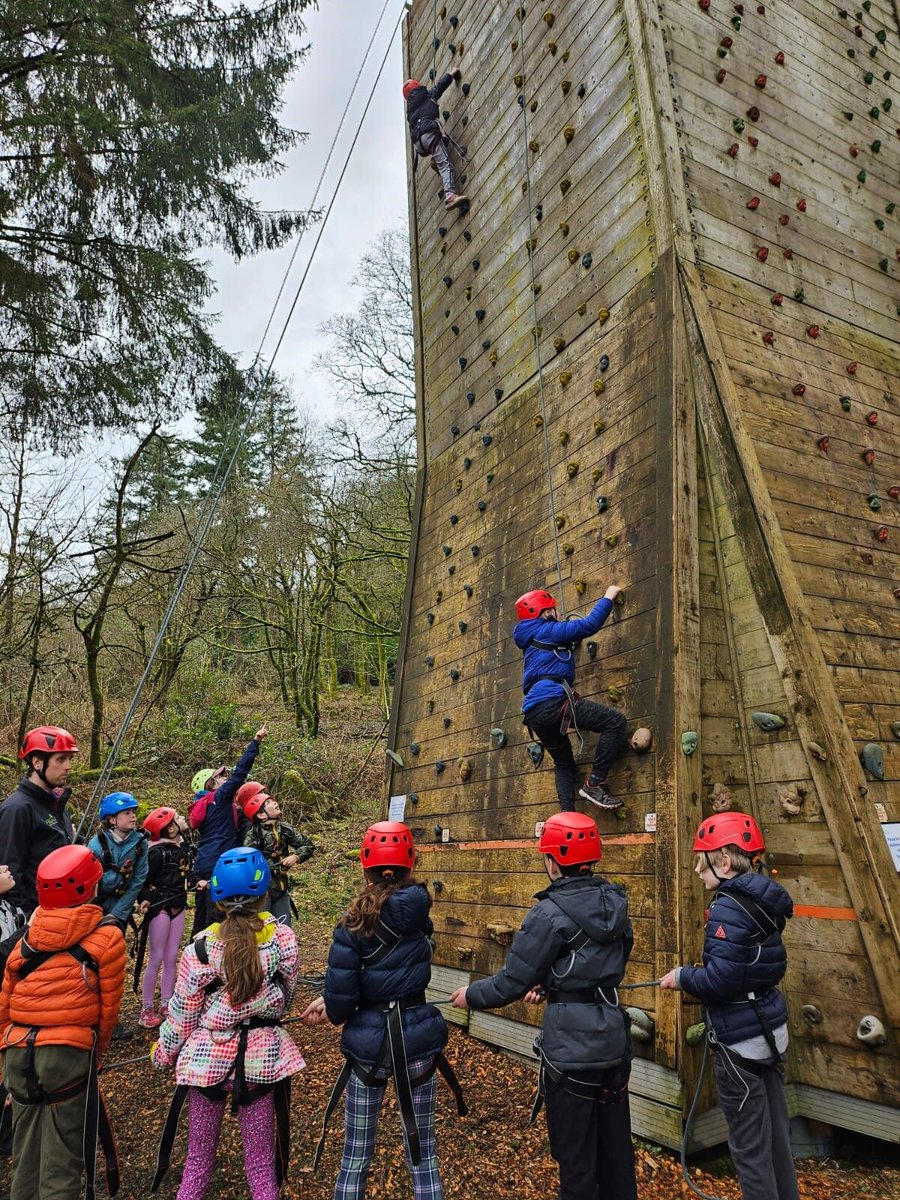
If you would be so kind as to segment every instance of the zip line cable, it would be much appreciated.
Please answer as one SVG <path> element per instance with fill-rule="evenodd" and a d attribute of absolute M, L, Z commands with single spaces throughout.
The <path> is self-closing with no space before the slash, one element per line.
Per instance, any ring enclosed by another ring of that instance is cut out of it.
<path fill-rule="evenodd" d="M 391 50 L 396 32 L 406 11 L 404 0 L 364 107 L 342 168 L 334 187 L 306 265 L 265 370 L 259 380 L 246 417 L 232 452 L 228 458 L 228 445 L 237 422 L 233 423 L 223 447 L 197 529 L 191 541 L 144 669 L 77 828 L 79 838 L 116 764 L 126 734 L 176 609 L 206 538 L 226 486 L 247 436 L 263 392 L 270 379 L 276 358 L 282 345 L 351 160 Z M 316 189 L 317 197 L 336 142 L 374 41 L 373 34 Z M 293 254 L 278 293 L 280 299 L 295 258 Z M 390 0 L 386 0 L 376 29 L 380 26 Z M 227 464 L 217 485 L 215 479 L 226 458 Z M 276 300 L 263 339 L 271 326 Z M 254 362 L 260 360 L 262 340 Z"/>

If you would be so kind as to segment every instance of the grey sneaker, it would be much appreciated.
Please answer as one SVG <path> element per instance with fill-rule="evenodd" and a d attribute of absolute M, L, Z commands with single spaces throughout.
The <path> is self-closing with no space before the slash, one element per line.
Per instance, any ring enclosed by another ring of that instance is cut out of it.
<path fill-rule="evenodd" d="M 579 795 L 602 809 L 613 810 L 622 806 L 623 801 L 612 794 L 604 780 L 595 784 L 587 783 L 580 789 Z"/>

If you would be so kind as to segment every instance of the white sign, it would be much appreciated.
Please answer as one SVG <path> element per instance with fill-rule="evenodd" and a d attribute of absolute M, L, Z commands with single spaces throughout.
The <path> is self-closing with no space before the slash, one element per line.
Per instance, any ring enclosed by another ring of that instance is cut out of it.
<path fill-rule="evenodd" d="M 885 806 L 879 802 L 874 803 L 874 811 L 880 823 L 887 823 L 888 819 Z"/>
<path fill-rule="evenodd" d="M 895 869 L 900 872 L 900 822 L 887 822 L 881 826 L 890 851 Z"/>
<path fill-rule="evenodd" d="M 390 796 L 388 816 L 388 820 L 398 822 L 404 822 L 407 797 L 404 793 L 403 795 Z"/>
<path fill-rule="evenodd" d="M 648 812 L 644 818 L 644 827 L 646 832 L 656 832 L 657 824 L 657 816 L 656 812 Z"/>
<path fill-rule="evenodd" d="M 541 821 L 535 822 L 534 834 L 535 838 L 540 838 L 544 830 L 545 822 Z"/>
<path fill-rule="evenodd" d="M 449 843 L 450 839 L 450 832 L 449 827 L 443 827 L 441 837 L 442 843 Z"/>

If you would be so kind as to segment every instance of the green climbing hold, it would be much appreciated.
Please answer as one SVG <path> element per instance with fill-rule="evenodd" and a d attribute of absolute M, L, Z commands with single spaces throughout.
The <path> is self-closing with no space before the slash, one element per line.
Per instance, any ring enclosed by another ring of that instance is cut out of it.
<path fill-rule="evenodd" d="M 884 258 L 879 261 L 879 266 L 882 271 L 887 273 L 889 262 L 888 258 Z"/>
<path fill-rule="evenodd" d="M 880 140 L 876 139 L 871 145 L 872 152 L 876 154 L 879 153 L 882 147 L 882 144 Z"/>
<path fill-rule="evenodd" d="M 874 223 L 876 227 L 880 230 L 884 230 L 885 226 L 885 221 L 881 218 L 877 218 Z"/>
<path fill-rule="evenodd" d="M 467 621 L 462 620 L 458 622 L 458 627 L 461 633 L 465 633 L 468 627 Z"/>
<path fill-rule="evenodd" d="M 884 757 L 882 748 L 879 744 L 869 742 L 863 748 L 860 755 L 863 766 L 875 779 L 884 781 Z"/>
<path fill-rule="evenodd" d="M 866 71 L 863 77 L 866 84 L 869 85 L 874 81 L 874 74 L 870 71 Z"/>
<path fill-rule="evenodd" d="M 696 751 L 699 741 L 699 737 L 697 733 L 693 731 L 688 731 L 681 734 L 681 745 L 682 751 L 686 756 L 690 756 Z"/>
<path fill-rule="evenodd" d="M 880 44 L 884 44 L 887 39 L 887 35 L 885 30 L 878 30 L 875 35 L 876 39 Z"/>
<path fill-rule="evenodd" d="M 891 214 L 895 211 L 896 205 L 894 202 L 891 202 L 886 205 L 885 209 L 886 213 Z"/>
<path fill-rule="evenodd" d="M 762 731 L 771 732 L 781 729 L 785 727 L 785 720 L 780 715 L 762 711 L 755 711 L 750 714 L 753 721 Z"/>
<path fill-rule="evenodd" d="M 745 127 L 745 122 L 740 118 L 736 118 L 733 122 L 733 128 L 735 132 L 739 134 L 742 133 Z"/>
<path fill-rule="evenodd" d="M 688 1027 L 685 1033 L 685 1040 L 689 1046 L 693 1047 L 701 1044 L 705 1038 L 706 1030 L 706 1023 L 701 1021 Z"/>
<path fill-rule="evenodd" d="M 867 172 L 863 169 L 858 172 L 857 177 L 857 181 L 860 183 L 865 183 L 867 178 Z"/>
<path fill-rule="evenodd" d="M 850 396 L 842 396 L 840 399 L 840 403 L 843 411 L 848 412 L 851 410 L 851 406 L 852 402 Z"/>
<path fill-rule="evenodd" d="M 505 747 L 507 744 L 508 739 L 505 730 L 500 727 L 495 727 L 490 730 L 490 735 L 497 748 L 501 749 Z"/>
<path fill-rule="evenodd" d="M 879 511 L 882 505 L 881 499 L 875 494 L 870 494 L 868 497 L 868 505 L 872 511 Z"/>
<path fill-rule="evenodd" d="M 847 121 L 852 121 L 854 116 L 853 112 L 848 111 L 844 111 L 843 115 Z"/>
<path fill-rule="evenodd" d="M 882 108 L 885 113 L 889 112 L 892 107 L 892 98 L 886 98 L 882 103 Z"/>
<path fill-rule="evenodd" d="M 869 111 L 870 116 L 873 120 L 877 120 L 880 118 L 881 112 L 880 108 L 877 106 L 873 106 Z"/>
<path fill-rule="evenodd" d="M 528 754 L 535 767 L 540 767 L 544 754 L 544 748 L 540 743 L 534 742 L 528 742 L 526 749 Z"/>
<path fill-rule="evenodd" d="M 387 749 L 385 752 L 387 758 L 397 766 L 397 767 L 402 768 L 404 767 L 404 761 L 400 754 L 391 749 Z"/>

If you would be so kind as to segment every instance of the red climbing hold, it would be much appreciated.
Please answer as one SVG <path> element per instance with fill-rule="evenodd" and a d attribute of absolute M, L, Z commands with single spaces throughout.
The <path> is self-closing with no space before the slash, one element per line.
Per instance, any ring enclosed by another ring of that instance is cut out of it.
<path fill-rule="evenodd" d="M 892 485 L 887 492 L 888 496 L 893 499 L 897 499 L 900 498 L 900 485 Z"/>
<path fill-rule="evenodd" d="M 735 13 L 740 16 L 743 16 L 744 12 L 744 6 L 741 4 L 735 4 L 734 9 Z"/>
<path fill-rule="evenodd" d="M 784 296 L 780 293 L 775 293 L 771 298 L 772 305 L 776 306 L 780 306 L 783 304 Z"/>
<path fill-rule="evenodd" d="M 775 54 L 775 63 L 778 65 L 784 65 L 785 61 L 785 56 L 784 52 L 780 51 Z"/>
<path fill-rule="evenodd" d="M 782 214 L 779 218 L 779 224 L 786 227 L 789 223 L 790 218 L 788 214 Z"/>
<path fill-rule="evenodd" d="M 856 158 L 859 154 L 859 146 L 856 144 L 851 144 L 849 147 L 849 152 L 850 156 Z"/>
<path fill-rule="evenodd" d="M 759 139 L 752 135 L 748 135 L 748 142 L 753 149 L 757 148 L 759 144 Z"/>
<path fill-rule="evenodd" d="M 858 363 L 855 361 L 853 361 L 848 364 L 847 368 L 847 372 L 852 375 L 856 375 L 858 368 Z"/>
<path fill-rule="evenodd" d="M 875 538 L 881 543 L 885 542 L 888 538 L 889 529 L 885 526 L 881 526 L 874 530 Z"/>
<path fill-rule="evenodd" d="M 797 202 L 796 208 L 801 212 L 806 212 L 807 208 L 807 201 L 804 199 L 802 199 Z"/>
<path fill-rule="evenodd" d="M 701 10 L 705 12 L 709 10 L 711 0 L 698 0 L 698 3 Z"/>
<path fill-rule="evenodd" d="M 793 250 L 789 248 L 783 249 L 783 257 L 788 260 L 792 260 L 793 256 Z"/>
<path fill-rule="evenodd" d="M 877 425 L 878 421 L 878 413 L 875 411 L 870 411 L 866 417 L 866 421 L 868 425 L 873 426 Z"/>
<path fill-rule="evenodd" d="M 767 76 L 762 73 L 756 76 L 755 83 L 756 87 L 760 89 L 765 89 L 767 82 Z"/>
<path fill-rule="evenodd" d="M 737 143 L 733 143 L 729 148 L 727 152 L 732 159 L 736 158 L 739 152 L 739 146 Z"/>
<path fill-rule="evenodd" d="M 818 337 L 820 332 L 820 327 L 814 324 L 807 327 L 806 331 L 808 336 L 814 339 Z"/>
<path fill-rule="evenodd" d="M 723 68 L 720 68 L 717 72 L 716 76 L 716 80 L 719 84 L 723 83 L 727 75 L 727 71 Z M 900 136 L 900 130 L 898 130 L 898 136 Z"/>
<path fill-rule="evenodd" d="M 755 210 L 759 207 L 760 201 L 760 197 L 754 196 L 747 202 L 746 207 L 751 210 Z"/>
<path fill-rule="evenodd" d="M 769 252 L 768 247 L 762 246 L 757 249 L 756 254 L 757 259 L 761 262 L 765 262 L 768 258 Z"/>
<path fill-rule="evenodd" d="M 875 452 L 873 448 L 868 448 L 863 452 L 862 456 L 867 465 L 871 466 L 874 462 Z"/>
<path fill-rule="evenodd" d="M 768 331 L 762 334 L 762 340 L 765 344 L 769 346 L 773 346 L 775 342 L 775 337 L 773 331 Z"/>
<path fill-rule="evenodd" d="M 769 183 L 776 187 L 781 187 L 782 178 L 779 172 L 773 172 L 769 177 Z"/>
<path fill-rule="evenodd" d="M 818 439 L 817 444 L 819 449 L 824 453 L 828 453 L 830 441 L 829 436 L 825 435 Z"/>
<path fill-rule="evenodd" d="M 733 40 L 730 36 L 726 36 L 721 39 L 720 46 L 727 50 L 731 48 L 733 44 Z"/>
<path fill-rule="evenodd" d="M 795 384 L 792 390 L 794 395 L 799 396 L 804 396 L 806 389 L 806 385 L 799 383 Z"/>

